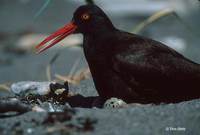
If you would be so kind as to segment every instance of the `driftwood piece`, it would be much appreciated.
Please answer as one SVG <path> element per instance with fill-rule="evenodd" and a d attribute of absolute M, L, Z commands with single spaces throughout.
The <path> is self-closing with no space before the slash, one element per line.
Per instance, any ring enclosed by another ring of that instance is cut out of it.
<path fill-rule="evenodd" d="M 31 111 L 31 107 L 23 103 L 18 100 L 0 100 L 0 113 L 13 112 L 24 113 L 30 111 Z"/>

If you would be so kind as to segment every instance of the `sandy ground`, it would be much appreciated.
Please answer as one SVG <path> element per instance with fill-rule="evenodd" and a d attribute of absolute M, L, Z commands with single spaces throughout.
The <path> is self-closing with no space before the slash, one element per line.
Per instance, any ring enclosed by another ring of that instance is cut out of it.
<path fill-rule="evenodd" d="M 153 134 L 157 135 L 164 134 L 178 134 L 182 135 L 189 134 L 199 134 L 200 117 L 199 113 L 200 107 L 200 100 L 194 100 L 175 104 L 159 105 L 152 105 L 130 106 L 126 108 L 118 109 L 100 109 L 90 108 L 86 109 L 81 106 L 77 106 L 71 110 L 75 111 L 75 113 L 71 113 L 69 109 L 65 113 L 70 115 L 71 119 L 58 120 L 58 121 L 44 124 L 44 121 L 51 115 L 47 113 L 40 113 L 30 112 L 14 117 L 0 119 L 0 135 L 33 134 L 63 134 L 100 135 L 145 134 Z M 36 13 L 43 3 L 39 0 L 36 2 L 31 2 L 22 4 L 17 1 L 10 2 L 5 0 L 0 0 L 0 16 L 1 20 L 0 25 L 0 84 L 5 83 L 10 83 L 29 80 L 34 81 L 47 81 L 46 68 L 49 62 L 55 55 L 58 51 L 59 56 L 51 67 L 51 73 L 53 78 L 55 73 L 65 75 L 69 73 L 75 62 L 78 58 L 81 58 L 80 63 L 77 70 L 88 66 L 87 65 L 81 48 L 60 48 L 52 49 L 45 53 L 37 56 L 35 53 L 18 49 L 16 44 L 23 36 L 31 33 L 38 34 L 42 33 L 46 34 L 51 32 L 69 21 L 74 10 L 78 6 L 75 3 L 63 1 L 53 1 L 44 13 L 36 19 L 32 18 Z M 166 39 L 173 37 L 176 39 L 181 39 L 181 43 L 185 44 L 186 48 L 180 52 L 184 54 L 187 57 L 199 63 L 200 63 L 199 46 L 199 38 L 195 37 L 188 29 L 172 16 L 169 16 L 151 25 L 140 34 L 150 37 L 163 42 L 169 42 Z M 124 17 L 110 16 L 116 26 L 130 32 L 134 25 L 146 18 L 145 16 L 139 17 L 134 17 L 130 14 Z M 84 81 L 79 86 L 70 86 L 70 90 L 75 91 L 86 97 L 89 96 L 98 96 L 93 84 L 92 79 Z M 1 92 L 1 97 L 8 96 L 8 94 Z M 169 41 L 176 44 L 176 40 Z M 79 121 L 84 118 L 83 122 Z"/>
<path fill-rule="evenodd" d="M 2 135 L 13 134 L 63 134 L 70 133 L 68 134 L 93 135 L 106 135 L 139 134 L 143 135 L 150 134 L 160 135 L 161 134 L 172 134 L 183 135 L 192 134 L 196 135 L 199 134 L 200 115 L 199 114 L 200 104 L 200 100 L 189 101 L 175 104 L 159 105 L 132 105 L 126 108 L 116 109 L 88 109 L 80 107 L 76 107 L 72 109 L 68 110 L 63 113 L 53 114 L 57 116 L 51 119 L 52 113 L 40 113 L 30 112 L 14 117 L 0 119 L 0 132 Z M 78 87 L 72 87 L 70 88 L 86 96 L 91 96 L 91 93 L 94 93 L 94 88 L 89 85 L 85 80 L 84 83 Z"/>

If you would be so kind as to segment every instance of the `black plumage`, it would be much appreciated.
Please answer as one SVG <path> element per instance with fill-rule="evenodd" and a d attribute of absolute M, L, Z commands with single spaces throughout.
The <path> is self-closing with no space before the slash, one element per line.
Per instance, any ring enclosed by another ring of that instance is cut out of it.
<path fill-rule="evenodd" d="M 200 68 L 199 64 L 193 62 L 174 50 L 161 43 L 154 40 L 137 35 L 128 33 L 115 28 L 112 23 L 103 11 L 98 7 L 94 5 L 86 5 L 78 8 L 74 14 L 73 20 L 73 24 L 77 26 L 76 33 L 82 33 L 84 37 L 83 47 L 85 56 L 87 60 L 94 82 L 96 88 L 100 96 L 105 99 L 112 97 L 120 98 L 127 102 L 152 103 L 165 103 L 178 102 L 198 98 L 200 97 Z"/>

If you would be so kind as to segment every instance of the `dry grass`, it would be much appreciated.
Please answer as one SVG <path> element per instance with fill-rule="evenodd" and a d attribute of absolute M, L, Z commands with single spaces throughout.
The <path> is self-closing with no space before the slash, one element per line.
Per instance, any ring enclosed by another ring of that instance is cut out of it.
<path fill-rule="evenodd" d="M 6 83 L 2 84 L 0 84 L 0 90 L 9 91 L 10 91 L 10 88 L 8 84 Z"/>
<path fill-rule="evenodd" d="M 55 81 L 59 81 L 66 82 L 66 81 L 72 84 L 75 84 L 76 85 L 80 83 L 80 81 L 87 79 L 90 77 L 90 71 L 88 67 L 77 71 L 77 69 L 79 66 L 79 64 L 81 60 L 81 56 L 79 56 L 75 61 L 68 75 L 63 75 L 55 74 Z M 56 53 L 47 65 L 46 68 L 46 76 L 48 81 L 52 81 L 51 68 L 51 67 L 57 59 L 59 56 L 58 52 L 57 55 Z"/>
<path fill-rule="evenodd" d="M 132 32 L 135 33 L 139 33 L 140 32 L 146 27 L 154 22 L 155 22 L 160 19 L 166 16 L 170 15 L 174 13 L 173 9 L 164 9 L 162 10 L 157 12 L 152 15 L 142 22 L 137 25 Z"/>
<path fill-rule="evenodd" d="M 51 65 L 49 63 L 46 68 L 46 76 L 48 81 L 52 81 L 51 72 Z"/>
<path fill-rule="evenodd" d="M 51 67 L 60 55 L 60 53 L 56 53 L 49 62 L 46 67 L 46 76 L 48 81 L 52 81 L 51 72 Z"/>
<path fill-rule="evenodd" d="M 39 17 L 48 6 L 51 2 L 51 0 L 46 0 L 42 6 L 39 10 L 35 15 L 34 17 L 35 19 Z"/>
<path fill-rule="evenodd" d="M 89 68 L 85 68 L 85 69 L 80 70 L 74 75 L 70 75 L 64 76 L 57 74 L 55 74 L 56 79 L 60 81 L 66 82 L 66 81 L 72 84 L 75 84 L 76 85 L 80 83 L 80 81 L 87 79 L 90 77 L 90 72 Z"/>

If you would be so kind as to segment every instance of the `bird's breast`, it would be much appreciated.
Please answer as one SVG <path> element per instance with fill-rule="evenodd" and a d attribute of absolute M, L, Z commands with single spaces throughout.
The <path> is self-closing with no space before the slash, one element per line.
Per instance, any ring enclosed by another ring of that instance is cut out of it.
<path fill-rule="evenodd" d="M 94 73 L 99 73 L 97 72 L 101 73 L 104 69 L 108 70 L 109 69 L 108 64 L 109 59 L 110 59 L 105 52 L 104 48 L 102 47 L 101 49 L 100 45 L 101 47 L 100 43 L 94 42 L 84 42 L 83 48 L 84 50 L 84 54 L 91 71 Z"/>
<path fill-rule="evenodd" d="M 100 63 L 104 61 L 106 61 L 107 57 L 107 52 L 105 48 L 106 44 L 105 46 L 105 43 L 103 43 L 96 41 L 97 42 L 93 41 L 85 41 L 83 45 L 84 53 L 86 58 L 88 62 L 91 61 L 96 62 L 100 62 Z"/>

